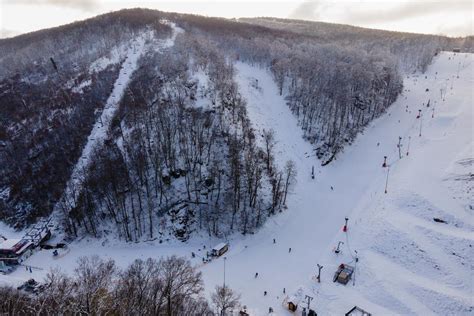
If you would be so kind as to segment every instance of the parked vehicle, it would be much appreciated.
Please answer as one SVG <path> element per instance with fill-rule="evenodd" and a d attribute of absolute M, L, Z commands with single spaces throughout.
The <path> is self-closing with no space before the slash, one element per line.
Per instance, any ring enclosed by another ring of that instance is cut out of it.
<path fill-rule="evenodd" d="M 217 245 L 211 250 L 211 255 L 215 257 L 219 257 L 220 256 L 226 252 L 227 252 L 228 248 L 229 247 L 227 243 L 221 243 Z"/>
<path fill-rule="evenodd" d="M 18 287 L 17 288 L 18 290 L 22 290 L 27 292 L 37 294 L 43 291 L 44 290 L 46 285 L 45 284 L 41 284 L 33 279 L 30 279 Z"/>

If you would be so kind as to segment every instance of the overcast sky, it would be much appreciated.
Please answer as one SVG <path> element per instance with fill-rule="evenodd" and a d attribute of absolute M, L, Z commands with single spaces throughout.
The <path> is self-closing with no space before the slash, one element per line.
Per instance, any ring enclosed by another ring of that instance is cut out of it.
<path fill-rule="evenodd" d="M 191 13 L 210 16 L 218 16 L 230 18 L 264 16 L 301 19 L 348 24 L 366 27 L 400 31 L 458 36 L 473 35 L 473 0 L 408 0 L 404 1 L 384 0 L 323 0 L 309 1 L 295 0 L 291 1 L 261 0 L 217 0 L 213 1 L 191 0 L 148 0 L 144 1 L 116 0 L 0 0 L 0 37 L 7 37 L 88 18 L 98 14 L 126 8 L 143 7 L 172 12 Z"/>

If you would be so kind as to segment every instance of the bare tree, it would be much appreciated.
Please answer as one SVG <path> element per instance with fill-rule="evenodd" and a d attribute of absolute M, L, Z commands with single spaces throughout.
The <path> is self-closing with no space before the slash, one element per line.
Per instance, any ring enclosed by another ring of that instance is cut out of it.
<path fill-rule="evenodd" d="M 164 285 L 163 294 L 166 300 L 166 315 L 171 316 L 176 314 L 176 307 L 182 305 L 184 298 L 199 294 L 202 291 L 203 287 L 201 276 L 201 272 L 197 272 L 195 268 L 191 266 L 190 262 L 181 257 L 172 256 L 159 262 L 159 274 Z"/>
<path fill-rule="evenodd" d="M 285 181 L 284 190 L 283 205 L 286 205 L 287 194 L 288 194 L 290 186 L 296 181 L 297 173 L 296 166 L 293 160 L 288 160 L 286 163 L 284 171 L 285 173 Z"/>
<path fill-rule="evenodd" d="M 78 261 L 78 266 L 75 270 L 75 275 L 74 282 L 77 286 L 76 296 L 80 306 L 84 307 L 84 312 L 88 313 L 97 312 L 97 313 L 108 310 L 112 301 L 109 295 L 109 291 L 112 284 L 112 279 L 116 271 L 115 261 L 111 260 L 104 261 L 97 256 L 90 257 L 81 257 Z"/>
<path fill-rule="evenodd" d="M 275 139 L 274 131 L 275 130 L 272 129 L 268 130 L 264 130 L 263 132 L 263 136 L 265 148 L 265 158 L 267 169 L 267 170 L 270 174 L 272 171 L 272 164 L 273 150 L 276 142 Z"/>
<path fill-rule="evenodd" d="M 217 311 L 220 316 L 232 315 L 233 310 L 240 306 L 240 295 L 236 293 L 230 288 L 227 286 L 216 286 L 215 291 L 211 296 L 211 300 Z"/>

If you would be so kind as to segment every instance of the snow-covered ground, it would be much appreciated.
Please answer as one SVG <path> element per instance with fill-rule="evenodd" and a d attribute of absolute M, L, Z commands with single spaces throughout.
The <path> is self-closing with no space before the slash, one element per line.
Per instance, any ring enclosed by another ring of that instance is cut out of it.
<path fill-rule="evenodd" d="M 290 295 L 302 288 L 302 299 L 306 294 L 315 297 L 312 305 L 317 312 L 323 314 L 343 314 L 356 304 L 375 314 L 467 314 L 472 308 L 473 217 L 472 184 L 467 180 L 454 180 L 460 174 L 472 180 L 473 68 L 473 55 L 444 53 L 438 57 L 425 75 L 414 75 L 405 80 L 405 92 L 383 117 L 375 121 L 335 162 L 324 168 L 316 167 L 316 179 L 311 181 L 310 172 L 315 159 L 309 158 L 312 148 L 300 138 L 301 133 L 267 72 L 244 64 L 238 64 L 238 80 L 242 93 L 247 96 L 249 114 L 257 129 L 271 128 L 275 129 L 280 163 L 292 158 L 298 166 L 299 177 L 286 213 L 267 222 L 266 227 L 256 235 L 241 243 L 250 246 L 240 251 L 241 245 L 235 244 L 226 261 L 226 283 L 243 293 L 243 300 L 247 305 L 260 307 L 258 314 L 266 313 L 271 305 L 279 314 L 284 313 L 281 304 L 284 289 Z M 355 264 L 356 250 L 358 258 L 355 285 L 343 286 L 332 282 L 333 274 L 340 263 Z M 222 282 L 222 277 L 204 273 L 207 284 Z M 388 194 L 384 193 L 388 168 L 381 168 L 385 154 L 389 163 Z M 317 264 L 323 265 L 321 285 L 312 278 L 317 272 Z M 342 232 L 345 216 L 349 216 L 349 230 L 347 234 Z M 331 250 L 342 240 L 342 252 L 338 256 Z M 398 159 L 398 136 L 402 137 L 402 159 Z M 462 162 L 464 171 L 452 172 L 453 167 Z M 448 224 L 434 222 L 434 217 L 446 220 Z M 422 109 L 422 118 L 416 119 L 418 109 Z M 254 88 L 255 79 L 258 79 L 259 89 Z M 406 156 L 409 138 L 410 142 L 409 156 Z M 446 96 L 443 102 L 440 89 Z M 421 122 L 422 136 L 418 136 Z"/>
<path fill-rule="evenodd" d="M 374 314 L 472 314 L 473 268 L 473 196 L 472 191 L 473 169 L 473 54 L 440 53 L 426 74 L 411 75 L 405 79 L 405 91 L 384 116 L 371 123 L 364 133 L 331 164 L 322 168 L 315 159 L 311 146 L 302 139 L 302 132 L 266 70 L 238 63 L 236 79 L 247 102 L 250 119 L 257 130 L 274 129 L 276 138 L 277 163 L 281 166 L 289 159 L 295 160 L 298 170 L 297 182 L 288 201 L 288 210 L 269 219 L 263 228 L 253 235 L 231 237 L 229 251 L 225 256 L 225 283 L 242 294 L 242 303 L 248 307 L 252 315 L 266 315 L 270 306 L 279 315 L 291 314 L 282 306 L 283 296 L 298 293 L 303 300 L 306 294 L 315 298 L 310 305 L 321 315 L 344 313 L 356 305 Z M 26 263 L 38 268 L 30 273 L 21 268 L 7 276 L 0 276 L 0 281 L 15 284 L 32 276 L 40 280 L 50 267 L 59 267 L 70 273 L 78 256 L 96 254 L 113 258 L 123 267 L 136 258 L 158 257 L 172 254 L 185 255 L 199 265 L 199 255 L 206 252 L 202 245 L 212 246 L 216 241 L 195 238 L 186 243 L 174 242 L 163 244 L 155 242 L 131 244 L 107 241 L 102 244 L 94 240 L 75 241 L 71 246 L 71 252 L 59 259 L 53 259 L 50 251 L 41 251 L 28 259 Z M 224 257 L 200 266 L 208 293 L 224 281 Z M 331 282 L 333 274 L 340 263 L 355 264 L 356 255 L 359 259 L 356 265 L 355 281 L 345 286 Z M 323 265 L 320 285 L 314 279 L 318 263 Z M 332 252 L 338 241 L 344 241 L 339 256 Z M 342 232 L 345 216 L 349 217 L 348 233 Z M 382 168 L 383 156 L 388 156 L 389 168 Z M 401 160 L 396 146 L 402 136 Z M 313 181 L 310 174 L 314 164 L 316 177 Z M 198 258 L 191 259 L 191 251 L 197 252 Z M 422 117 L 417 119 L 418 108 L 422 110 Z M 446 223 L 435 222 L 433 218 L 443 219 Z M 388 172 L 388 187 L 384 194 Z"/>

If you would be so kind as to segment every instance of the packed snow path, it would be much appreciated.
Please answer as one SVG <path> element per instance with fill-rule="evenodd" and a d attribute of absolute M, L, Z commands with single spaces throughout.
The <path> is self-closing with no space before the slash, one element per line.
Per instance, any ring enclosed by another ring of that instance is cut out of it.
<path fill-rule="evenodd" d="M 101 147 L 106 138 L 112 121 L 118 109 L 121 100 L 128 85 L 133 73 L 137 68 L 139 60 L 145 50 L 145 44 L 151 32 L 144 32 L 133 41 L 128 49 L 126 58 L 121 67 L 118 77 L 114 83 L 114 87 L 107 101 L 101 114 L 95 123 L 84 147 L 81 155 L 73 170 L 71 177 L 67 184 L 60 203 L 55 206 L 55 213 L 61 212 L 66 213 L 73 208 L 82 188 L 82 184 L 87 175 L 88 168 L 93 158 L 94 150 Z M 172 37 L 159 41 L 155 49 L 162 50 L 173 46 L 177 35 L 183 31 L 172 22 L 164 22 L 169 24 L 172 28 Z"/>

